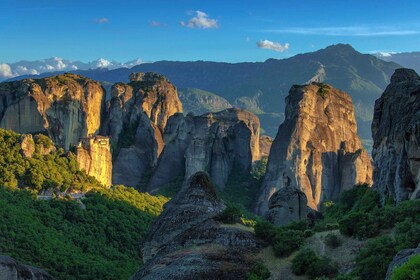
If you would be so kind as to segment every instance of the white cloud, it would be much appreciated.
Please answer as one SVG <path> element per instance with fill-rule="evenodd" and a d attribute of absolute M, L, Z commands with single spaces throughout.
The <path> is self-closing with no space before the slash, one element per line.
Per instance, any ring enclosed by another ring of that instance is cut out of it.
<path fill-rule="evenodd" d="M 219 28 L 218 20 L 212 19 L 204 12 L 200 11 L 195 11 L 196 14 L 197 15 L 188 20 L 188 22 L 181 21 L 179 25 L 190 28 L 210 29 L 211 28 Z"/>
<path fill-rule="evenodd" d="M 264 30 L 261 32 L 272 33 L 284 33 L 304 35 L 313 35 L 336 36 L 352 36 L 356 37 L 375 36 L 400 36 L 420 34 L 420 30 L 408 29 L 402 29 L 393 27 L 361 26 L 344 26 L 340 27 L 315 27 L 305 28 L 295 27 L 279 29 Z"/>
<path fill-rule="evenodd" d="M 283 52 L 289 48 L 289 43 L 285 43 L 284 45 L 280 44 L 280 43 L 267 40 L 257 41 L 257 45 L 259 48 L 268 49 L 278 52 Z"/>
<path fill-rule="evenodd" d="M 162 25 L 163 24 L 157 21 L 151 21 L 150 24 L 150 26 L 155 27 L 161 27 Z"/>
<path fill-rule="evenodd" d="M 144 62 L 140 59 L 138 58 L 136 59 L 131 61 L 125 62 L 127 63 L 122 64 L 122 67 L 125 67 L 130 68 L 143 63 Z"/>
<path fill-rule="evenodd" d="M 111 21 L 107 18 L 103 17 L 104 18 L 95 19 L 95 23 L 100 24 L 110 23 L 108 22 Z"/>
<path fill-rule="evenodd" d="M 0 66 L 0 78 L 10 78 L 14 76 L 12 72 L 12 70 L 10 66 L 10 65 L 3 63 L 1 63 Z"/>
<path fill-rule="evenodd" d="M 96 65 L 94 65 L 98 68 L 106 68 L 113 65 L 112 64 L 110 61 L 109 61 L 105 59 L 101 58 L 96 61 Z"/>

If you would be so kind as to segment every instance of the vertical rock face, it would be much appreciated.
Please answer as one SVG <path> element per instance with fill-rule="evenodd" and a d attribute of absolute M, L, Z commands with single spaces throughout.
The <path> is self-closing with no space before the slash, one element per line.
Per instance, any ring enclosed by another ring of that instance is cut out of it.
<path fill-rule="evenodd" d="M 178 97 L 176 88 L 172 83 L 162 76 L 154 73 L 134 73 L 130 75 L 130 84 L 118 83 L 112 87 L 111 99 L 108 105 L 107 114 L 103 133 L 110 136 L 112 143 L 118 148 L 114 158 L 113 177 L 113 184 L 124 184 L 130 186 L 136 186 L 140 183 L 142 176 L 156 166 L 158 157 L 162 151 L 164 143 L 162 135 L 169 117 L 178 112 L 182 112 L 182 105 Z"/>
<path fill-rule="evenodd" d="M 87 137 L 98 133 L 101 125 L 101 117 L 104 109 L 105 101 L 105 92 L 99 83 L 89 79 L 73 74 L 65 74 L 42 79 L 29 79 L 13 82 L 0 83 L 0 128 L 13 130 L 19 133 L 37 133 L 42 132 L 48 134 L 51 139 L 58 145 L 66 149 L 73 145 L 77 145 L 79 138 Z"/>
<path fill-rule="evenodd" d="M 226 207 L 218 197 L 208 175 L 203 172 L 198 172 L 191 177 L 176 196 L 166 204 L 163 212 L 154 222 L 145 238 L 142 253 L 145 266 L 131 278 L 134 279 L 245 279 L 247 274 L 255 260 L 251 254 L 257 250 L 258 246 L 254 236 L 251 232 L 235 226 L 227 226 L 216 220 Z"/>
<path fill-rule="evenodd" d="M 45 271 L 28 265 L 23 264 L 10 257 L 0 255 L 0 279 L 11 280 L 51 280 L 55 279 Z"/>
<path fill-rule="evenodd" d="M 420 150 L 419 146 L 420 142 L 420 78 L 414 70 L 406 69 L 397 69 L 391 79 L 391 82 L 382 95 L 375 103 L 374 118 L 372 124 L 372 135 L 374 140 L 374 144 L 372 154 L 374 161 L 375 168 L 374 173 L 374 187 L 378 189 L 382 197 L 383 202 L 387 197 L 394 198 L 396 202 L 412 198 L 420 198 Z"/>
<path fill-rule="evenodd" d="M 316 209 L 322 200 L 332 200 L 337 199 L 341 191 L 348 189 L 359 183 L 372 183 L 372 168 L 369 156 L 363 148 L 358 136 L 353 105 L 350 97 L 345 93 L 333 88 L 329 85 L 314 83 L 306 86 L 293 86 L 286 98 L 286 107 L 285 120 L 280 126 L 276 137 L 271 148 L 266 173 L 256 205 L 256 212 L 262 215 L 268 211 L 268 203 L 270 198 L 277 190 L 287 187 L 292 187 L 302 191 L 306 195 L 309 207 Z"/>
<path fill-rule="evenodd" d="M 183 116 L 179 113 L 170 119 L 164 134 L 165 140 L 165 147 L 156 170 L 148 186 L 148 191 L 154 192 L 161 186 L 170 182 L 177 177 L 183 177 L 188 178 L 199 171 L 205 171 L 209 173 L 214 183 L 223 189 L 231 172 L 250 173 L 252 162 L 260 158 L 259 143 L 260 126 L 258 117 L 248 111 L 232 108 L 216 113 L 208 113 L 201 116 Z"/>
<path fill-rule="evenodd" d="M 108 137 L 98 136 L 86 138 L 81 139 L 76 151 L 77 159 L 79 166 L 80 170 L 85 170 L 87 174 L 94 177 L 101 183 L 107 187 L 110 187 L 112 183 L 111 181 L 112 175 L 112 155 L 111 155 L 109 139 Z"/>
<path fill-rule="evenodd" d="M 259 146 L 260 158 L 267 157 L 269 156 L 269 154 L 273 140 L 271 137 L 264 135 L 263 135 L 260 137 L 259 144 L 260 142 Z"/>

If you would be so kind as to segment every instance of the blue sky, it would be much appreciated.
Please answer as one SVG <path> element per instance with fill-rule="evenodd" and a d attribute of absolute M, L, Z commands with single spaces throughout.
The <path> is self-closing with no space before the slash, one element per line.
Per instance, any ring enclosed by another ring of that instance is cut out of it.
<path fill-rule="evenodd" d="M 384 51 L 420 51 L 420 1 L 341 0 L 288 0 L 230 0 L 150 0 L 146 1 L 76 0 L 0 0 L 0 62 L 14 62 L 20 60 L 35 60 L 56 56 L 73 60 L 90 61 L 102 57 L 110 60 L 125 61 L 139 58 L 145 61 L 170 60 L 205 60 L 235 62 L 246 61 L 263 61 L 269 58 L 283 58 L 304 52 L 312 51 L 337 43 L 349 43 L 361 52 Z"/>

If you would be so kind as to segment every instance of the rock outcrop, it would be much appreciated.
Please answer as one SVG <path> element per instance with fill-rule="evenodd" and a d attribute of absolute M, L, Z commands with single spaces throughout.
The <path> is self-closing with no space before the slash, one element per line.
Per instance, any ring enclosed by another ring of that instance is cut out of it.
<path fill-rule="evenodd" d="M 97 136 L 86 138 L 82 138 L 76 150 L 77 161 L 81 170 L 85 170 L 87 174 L 94 177 L 101 183 L 106 187 L 110 187 L 112 183 L 112 155 L 111 155 L 109 138 L 97 135 Z"/>
<path fill-rule="evenodd" d="M 375 166 L 374 175 L 374 188 L 378 189 L 384 203 L 386 198 L 392 198 L 397 202 L 408 199 L 420 198 L 420 105 L 420 78 L 414 70 L 406 69 L 397 69 L 391 79 L 391 82 L 382 95 L 375 103 L 374 118 L 372 124 L 372 134 L 374 141 L 372 154 Z"/>
<path fill-rule="evenodd" d="M 10 257 L 6 256 L 0 255 L 0 279 L 9 280 L 53 280 L 54 278 L 46 272 L 44 270 L 27 265 L 21 263 Z"/>
<path fill-rule="evenodd" d="M 265 216 L 267 220 L 271 222 L 275 225 L 280 226 L 287 224 L 293 221 L 297 221 L 306 219 L 310 209 L 307 205 L 307 199 L 305 194 L 301 191 L 294 187 L 287 186 L 287 187 L 282 188 L 276 192 L 270 197 L 268 206 L 268 210 Z"/>
<path fill-rule="evenodd" d="M 132 279 L 245 279 L 247 273 L 255 260 L 252 255 L 258 249 L 258 245 L 252 232 L 240 226 L 234 225 L 227 226 L 218 221 L 217 217 L 223 212 L 226 207 L 218 197 L 208 175 L 203 172 L 198 172 L 191 177 L 176 196 L 166 204 L 162 213 L 151 226 L 149 232 L 145 238 L 142 253 L 145 266 L 132 277 Z"/>
<path fill-rule="evenodd" d="M 164 144 L 162 134 L 170 116 L 178 112 L 182 112 L 182 105 L 178 97 L 176 88 L 172 83 L 162 76 L 154 73 L 134 73 L 130 75 L 130 84 L 118 83 L 112 87 L 111 99 L 107 106 L 107 116 L 105 122 L 103 134 L 110 136 L 112 142 L 117 148 L 114 155 L 113 178 L 113 184 L 124 184 L 130 186 L 136 186 L 140 183 L 142 176 L 156 166 L 158 157 L 163 148 Z"/>
<path fill-rule="evenodd" d="M 367 153 L 363 148 L 357 133 L 357 126 L 355 121 L 353 104 L 349 95 L 326 84 L 313 83 L 305 86 L 293 86 L 286 98 L 286 107 L 285 120 L 280 126 L 276 137 L 271 148 L 266 173 L 256 205 L 256 212 L 262 215 L 267 212 L 270 197 L 278 190 L 287 187 L 295 188 L 304 192 L 307 198 L 309 207 L 316 210 L 323 200 L 337 200 L 341 191 L 352 188 L 355 184 L 362 183 L 372 184 L 372 169 L 371 162 Z"/>
<path fill-rule="evenodd" d="M 177 114 L 170 119 L 164 134 L 165 146 L 156 169 L 148 186 L 148 191 L 153 193 L 161 186 L 166 184 L 178 177 L 188 178 L 199 171 L 205 171 L 209 173 L 214 183 L 220 188 L 224 188 L 231 172 L 237 172 L 248 175 L 252 167 L 252 162 L 260 158 L 259 143 L 260 126 L 258 117 L 245 110 L 232 108 L 216 113 L 209 113 L 199 116 Z"/>
<path fill-rule="evenodd" d="M 391 263 L 389 264 L 385 280 L 390 280 L 394 269 L 406 263 L 410 258 L 420 254 L 420 243 L 417 248 L 411 249 L 405 249 L 398 252 L 394 257 Z"/>
<path fill-rule="evenodd" d="M 50 153 L 51 152 L 55 152 L 56 148 L 54 144 L 50 138 L 44 135 L 40 134 L 35 135 L 35 137 L 32 136 L 32 134 L 22 134 L 20 139 L 21 151 L 22 155 L 26 158 L 31 158 L 35 152 L 39 153 L 41 155 L 46 155 Z"/>
<path fill-rule="evenodd" d="M 41 132 L 48 135 L 56 145 L 68 150 L 70 146 L 77 145 L 79 138 L 97 134 L 100 128 L 102 114 L 105 107 L 105 93 L 100 83 L 74 74 L 65 74 L 61 75 L 40 79 L 27 79 L 19 81 L 0 83 L 0 128 L 9 129 L 19 133 L 37 133 Z"/>
<path fill-rule="evenodd" d="M 259 147 L 260 159 L 264 157 L 268 157 L 269 155 L 269 154 L 273 140 L 271 137 L 264 135 L 262 135 L 259 140 Z"/>

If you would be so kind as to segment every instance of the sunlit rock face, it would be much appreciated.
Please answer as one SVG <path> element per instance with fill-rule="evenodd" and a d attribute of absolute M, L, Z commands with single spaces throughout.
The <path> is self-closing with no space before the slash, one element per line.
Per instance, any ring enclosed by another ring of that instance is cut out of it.
<path fill-rule="evenodd" d="M 382 95 L 375 103 L 374 118 L 372 124 L 372 135 L 374 140 L 374 144 L 372 154 L 375 166 L 374 173 L 374 188 L 378 189 L 384 203 L 386 198 L 391 198 L 398 202 L 409 199 L 420 198 L 420 146 L 420 78 L 414 70 L 408 69 L 397 69 L 391 78 L 391 82 Z"/>
<path fill-rule="evenodd" d="M 19 81 L 0 83 L 0 128 L 9 129 L 21 133 L 37 133 L 41 132 L 46 134 L 53 140 L 55 144 L 67 150 L 72 146 L 76 146 L 80 138 L 97 134 L 100 130 L 102 114 L 105 108 L 105 93 L 100 83 L 74 74 L 65 74 L 61 75 L 40 79 L 27 79 Z"/>
<path fill-rule="evenodd" d="M 164 142 L 162 134 L 169 118 L 176 113 L 182 112 L 182 105 L 178 97 L 177 90 L 175 86 L 168 80 L 164 77 L 155 73 L 134 73 L 130 75 L 130 83 L 127 84 L 121 83 L 114 84 L 111 91 L 111 99 L 107 105 L 107 112 L 104 125 L 104 135 L 109 135 L 111 139 L 111 143 L 117 148 L 114 155 L 113 178 L 112 180 L 114 184 L 122 184 L 130 186 L 138 186 L 145 174 L 149 172 L 156 166 L 158 158 L 164 146 Z"/>
<path fill-rule="evenodd" d="M 313 209 L 317 209 L 320 203 L 325 200 L 337 200 L 341 191 L 352 188 L 356 184 L 363 183 L 372 184 L 372 167 L 370 158 L 364 149 L 358 136 L 353 104 L 349 95 L 326 84 L 313 83 L 305 86 L 293 86 L 285 100 L 286 104 L 285 120 L 280 126 L 276 137 L 271 148 L 266 173 L 256 205 L 255 211 L 263 216 L 268 210 L 268 204 L 271 196 L 280 189 L 288 187 L 293 187 L 303 192 L 306 196 L 308 206 Z"/>
<path fill-rule="evenodd" d="M 110 187 L 112 183 L 112 155 L 111 155 L 109 138 L 101 136 L 93 136 L 95 137 L 83 138 L 79 144 L 76 150 L 76 155 L 78 164 L 80 169 L 84 171 L 89 175 L 95 178 L 106 187 Z"/>

